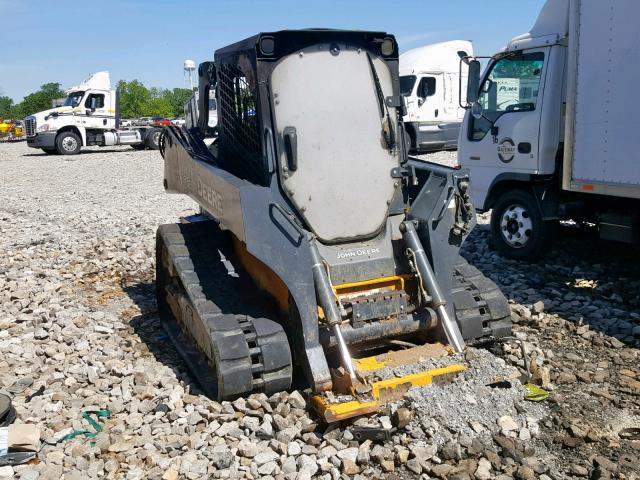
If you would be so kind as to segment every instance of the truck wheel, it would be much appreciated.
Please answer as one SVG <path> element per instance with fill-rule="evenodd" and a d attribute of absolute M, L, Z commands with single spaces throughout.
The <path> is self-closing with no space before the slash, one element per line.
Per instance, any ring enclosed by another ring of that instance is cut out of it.
<path fill-rule="evenodd" d="M 80 151 L 82 142 L 79 136 L 71 131 L 67 131 L 62 133 L 57 136 L 56 141 L 57 153 L 64 155 L 77 155 Z"/>
<path fill-rule="evenodd" d="M 58 153 L 57 149 L 55 148 L 41 148 L 42 151 L 49 155 L 54 155 Z"/>
<path fill-rule="evenodd" d="M 550 239 L 552 227 L 550 223 L 543 220 L 538 206 L 531 194 L 523 190 L 511 190 L 502 194 L 493 206 L 491 218 L 491 235 L 495 247 L 505 257 L 521 260 L 535 260 L 541 256 Z"/>
<path fill-rule="evenodd" d="M 159 128 L 152 128 L 148 133 L 146 137 L 145 142 L 149 149 L 154 150 L 158 150 L 160 143 L 160 138 L 163 133 L 163 129 Z"/>

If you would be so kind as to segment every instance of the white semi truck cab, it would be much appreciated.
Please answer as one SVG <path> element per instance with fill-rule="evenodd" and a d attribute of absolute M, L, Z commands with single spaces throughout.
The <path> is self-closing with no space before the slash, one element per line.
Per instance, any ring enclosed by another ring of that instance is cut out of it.
<path fill-rule="evenodd" d="M 127 129 L 119 129 L 120 116 L 117 91 L 111 89 L 109 72 L 104 71 L 95 73 L 78 85 L 66 90 L 67 96 L 62 106 L 40 112 L 25 118 L 25 131 L 29 148 L 38 148 L 49 154 L 73 155 L 79 153 L 83 146 L 102 146 L 129 145 L 138 149 L 149 148 L 158 150 L 162 128 L 152 127 L 139 127 Z"/>
<path fill-rule="evenodd" d="M 472 42 L 464 40 L 454 40 L 423 46 L 409 50 L 399 56 L 399 69 L 402 94 L 405 98 L 406 114 L 403 119 L 407 134 L 405 138 L 409 149 L 417 152 L 456 148 L 461 121 L 464 115 L 464 111 L 459 102 L 460 85 L 466 90 L 466 70 L 460 68 L 460 58 L 473 56 Z"/>
<path fill-rule="evenodd" d="M 512 258 L 533 259 L 546 250 L 557 220 L 572 220 L 583 225 L 596 224 L 602 238 L 630 242 L 638 241 L 638 219 L 640 192 L 640 171 L 635 137 L 638 131 L 638 123 L 630 101 L 635 98 L 640 74 L 640 51 L 637 39 L 636 19 L 640 13 L 640 3 L 633 0 L 548 0 L 530 32 L 513 38 L 503 50 L 490 58 L 482 77 L 477 59 L 469 62 L 466 114 L 462 124 L 458 146 L 458 163 L 470 169 L 473 201 L 480 211 L 492 210 L 491 226 L 492 240 L 499 251 Z"/>

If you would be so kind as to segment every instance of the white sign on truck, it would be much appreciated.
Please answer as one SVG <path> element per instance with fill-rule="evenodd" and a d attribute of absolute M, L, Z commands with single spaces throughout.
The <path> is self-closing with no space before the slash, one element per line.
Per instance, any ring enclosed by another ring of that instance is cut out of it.
<path fill-rule="evenodd" d="M 640 172 L 635 137 L 640 121 L 628 111 L 640 78 L 640 37 L 637 32 L 636 19 L 640 14 L 640 3 L 634 0 L 547 0 L 531 31 L 512 39 L 505 49 L 492 57 L 480 80 L 478 63 L 469 67 L 468 109 L 461 130 L 458 154 L 459 163 L 470 169 L 474 204 L 482 211 L 492 210 L 491 230 L 494 243 L 502 253 L 513 258 L 533 258 L 545 251 L 557 220 L 569 220 L 597 224 L 601 238 L 630 242 L 640 240 Z"/>

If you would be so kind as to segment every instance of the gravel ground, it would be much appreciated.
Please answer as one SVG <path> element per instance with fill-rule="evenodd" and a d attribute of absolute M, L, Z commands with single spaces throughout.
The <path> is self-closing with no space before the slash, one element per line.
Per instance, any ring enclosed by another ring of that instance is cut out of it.
<path fill-rule="evenodd" d="M 638 255 L 634 250 L 595 241 L 591 233 L 566 231 L 545 262 L 529 265 L 502 259 L 487 247 L 487 216 L 483 216 L 462 250 L 465 256 L 501 286 L 512 303 L 515 339 L 468 349 L 464 357 L 451 358 L 469 366 L 455 381 L 414 390 L 379 415 L 327 428 L 308 410 L 305 395 L 296 392 L 218 403 L 201 396 L 160 328 L 155 311 L 153 283 L 155 228 L 195 211 L 196 205 L 185 197 L 166 195 L 162 188 L 162 162 L 158 153 L 121 148 L 87 150 L 77 157 L 47 156 L 20 143 L 0 145 L 0 388 L 13 390 L 19 423 L 36 423 L 48 444 L 38 453 L 39 463 L 0 468 L 0 478 L 47 479 L 121 478 L 126 479 L 272 478 L 276 479 L 401 478 L 498 479 L 638 478 L 640 441 L 629 428 L 640 428 L 640 371 L 638 367 L 640 331 L 640 277 Z M 107 408 L 113 415 L 101 421 L 104 431 L 91 440 L 80 437 L 63 440 L 73 430 L 90 429 L 81 412 Z M 552 393 L 543 403 L 524 402 L 521 382 L 527 363 L 535 381 Z M 388 441 L 357 441 L 354 428 L 366 425 L 390 428 Z M 422 157 L 440 163 L 454 163 L 456 152 L 442 152 Z M 488 387 L 497 380 L 508 380 L 507 388 Z M 13 388 L 19 379 L 27 384 L 25 391 Z"/>

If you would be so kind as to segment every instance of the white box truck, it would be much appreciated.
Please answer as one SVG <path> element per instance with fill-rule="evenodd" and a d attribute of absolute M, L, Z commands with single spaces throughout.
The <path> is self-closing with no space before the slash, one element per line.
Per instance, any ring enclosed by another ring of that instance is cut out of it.
<path fill-rule="evenodd" d="M 505 48 L 490 59 L 480 79 L 479 61 L 470 61 L 467 94 L 468 109 L 460 132 L 458 162 L 470 170 L 474 204 L 482 211 L 492 210 L 491 233 L 494 244 L 500 252 L 511 258 L 532 259 L 544 252 L 558 220 L 573 220 L 578 223 L 597 225 L 601 238 L 626 242 L 637 242 L 640 222 L 640 161 L 635 136 L 640 130 L 640 121 L 632 106 L 640 79 L 640 38 L 637 27 L 640 5 L 636 0 L 548 0 L 530 32 L 513 38 Z M 499 88 L 506 85 L 518 85 L 517 91 Z"/>
<path fill-rule="evenodd" d="M 119 104 L 117 91 L 111 89 L 109 72 L 103 71 L 91 75 L 79 85 L 66 90 L 67 96 L 62 106 L 39 112 L 25 118 L 25 131 L 29 147 L 41 149 L 48 154 L 74 155 L 79 153 L 83 146 L 102 146 L 129 145 L 138 149 L 146 148 L 158 149 L 163 129 L 156 127 L 140 127 L 125 129 L 120 128 Z"/>
<path fill-rule="evenodd" d="M 459 101 L 459 92 L 461 84 L 464 92 L 466 88 L 466 69 L 460 69 L 460 59 L 473 55 L 472 42 L 464 40 L 454 40 L 415 48 L 400 55 L 399 66 L 401 89 L 406 105 L 406 114 L 403 119 L 407 134 L 406 138 L 408 149 L 417 152 L 456 148 L 460 126 L 464 113 Z"/>

